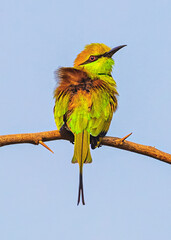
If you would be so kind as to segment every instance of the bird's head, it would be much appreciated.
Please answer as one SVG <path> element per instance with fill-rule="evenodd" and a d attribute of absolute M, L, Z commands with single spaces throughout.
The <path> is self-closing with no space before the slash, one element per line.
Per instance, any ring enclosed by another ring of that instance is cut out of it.
<path fill-rule="evenodd" d="M 84 50 L 79 54 L 77 56 L 74 62 L 74 67 L 80 70 L 82 70 L 86 72 L 90 77 L 96 77 L 99 75 L 110 75 L 114 64 L 114 59 L 113 61 L 112 57 L 117 51 L 126 46 L 127 45 L 123 45 L 110 49 L 112 48 L 110 48 L 104 44 L 100 43 L 91 43 L 93 44 L 86 45 Z"/>

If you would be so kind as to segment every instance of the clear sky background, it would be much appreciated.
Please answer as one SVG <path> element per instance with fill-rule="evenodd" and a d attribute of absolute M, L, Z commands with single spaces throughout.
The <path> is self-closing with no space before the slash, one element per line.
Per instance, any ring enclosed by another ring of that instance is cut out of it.
<path fill-rule="evenodd" d="M 113 71 L 113 76 L 117 83 L 119 96 L 119 107 L 113 119 L 108 135 L 122 137 L 131 132 L 134 134 L 128 140 L 139 143 L 154 146 L 166 152 L 171 152 L 171 68 L 170 64 L 171 48 L 171 0 L 146 0 L 142 1 L 132 0 L 101 0 L 97 1 L 91 0 L 82 1 L 78 0 L 67 1 L 51 0 L 46 1 L 34 0 L 7 0 L 0 3 L 0 126 L 0 134 L 25 133 L 52 130 L 56 129 L 53 116 L 53 92 L 56 85 L 54 71 L 61 66 L 72 66 L 76 55 L 83 50 L 85 44 L 97 42 L 113 47 L 123 44 L 129 45 L 115 55 L 115 67 Z M 102 147 L 92 152 L 93 163 L 84 167 L 84 185 L 86 206 L 77 206 L 78 176 L 78 165 L 72 165 L 73 145 L 68 142 L 60 140 L 47 143 L 55 153 L 54 155 L 41 146 L 36 146 L 29 144 L 5 146 L 0 149 L 0 240 L 16 240 L 54 240 L 58 239 L 121 240 L 171 240 L 171 169 L 170 165 L 148 157 L 108 147 Z"/>

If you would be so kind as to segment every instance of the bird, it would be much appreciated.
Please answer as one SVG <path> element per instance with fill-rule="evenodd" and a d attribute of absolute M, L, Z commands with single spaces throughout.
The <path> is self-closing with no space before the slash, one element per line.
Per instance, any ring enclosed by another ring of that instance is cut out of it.
<path fill-rule="evenodd" d="M 91 163 L 92 159 L 90 151 L 90 144 L 92 149 L 99 147 L 102 139 L 106 134 L 109 128 L 113 115 L 117 108 L 118 103 L 117 100 L 118 93 L 116 89 L 116 83 L 111 74 L 114 63 L 113 56 L 117 51 L 126 46 L 127 45 L 121 45 L 114 48 L 109 47 L 103 43 L 93 43 L 86 45 L 82 52 L 77 55 L 73 67 L 61 67 L 56 71 L 58 82 L 56 89 L 54 91 L 55 104 L 54 109 L 54 117 L 57 128 L 60 132 L 65 131 L 73 136 L 74 150 L 74 154 L 72 159 L 72 163 L 78 163 L 79 167 L 79 184 L 77 205 L 79 205 L 81 197 L 82 199 L 82 204 L 85 205 L 83 186 L 83 164 Z"/>

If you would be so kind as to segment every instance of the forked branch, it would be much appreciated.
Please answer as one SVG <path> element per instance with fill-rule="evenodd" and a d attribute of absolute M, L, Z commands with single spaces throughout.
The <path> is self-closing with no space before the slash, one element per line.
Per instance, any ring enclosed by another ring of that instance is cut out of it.
<path fill-rule="evenodd" d="M 47 148 L 49 150 L 53 152 L 44 142 L 48 141 L 57 140 L 64 139 L 62 140 L 67 140 L 73 142 L 72 136 L 65 133 L 60 133 L 59 131 L 55 130 L 54 131 L 50 131 L 35 133 L 20 134 L 4 135 L 0 136 L 0 147 L 13 144 L 25 143 L 29 143 L 37 145 L 40 144 Z M 114 137 L 104 137 L 102 140 L 101 145 L 109 146 L 129 151 L 137 153 L 151 157 L 162 161 L 171 164 L 171 154 L 166 153 L 159 150 L 154 147 L 142 145 L 143 144 L 139 144 L 125 140 L 127 138 L 131 135 L 129 133 L 128 135 L 122 138 Z"/>

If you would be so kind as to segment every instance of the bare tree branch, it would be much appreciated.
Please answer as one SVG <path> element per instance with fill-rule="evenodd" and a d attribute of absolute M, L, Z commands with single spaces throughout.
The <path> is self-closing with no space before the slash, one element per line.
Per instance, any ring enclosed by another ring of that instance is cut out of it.
<path fill-rule="evenodd" d="M 65 140 L 73 141 L 72 135 L 71 135 L 64 133 L 60 133 L 59 131 L 55 130 L 54 131 L 50 131 L 35 133 L 20 134 L 4 135 L 0 136 L 0 145 L 1 147 L 7 145 L 23 143 L 29 143 L 37 145 L 40 144 L 52 151 L 52 150 L 48 148 L 46 144 L 42 144 L 47 141 L 58 140 L 62 139 Z M 123 138 L 111 137 L 104 137 L 102 140 L 101 144 L 107 146 L 109 146 L 129 151 L 137 153 L 151 157 L 162 161 L 171 164 L 171 154 L 166 153 L 159 150 L 154 147 L 148 146 L 143 145 L 124 140 L 131 135 L 130 134 Z"/>

